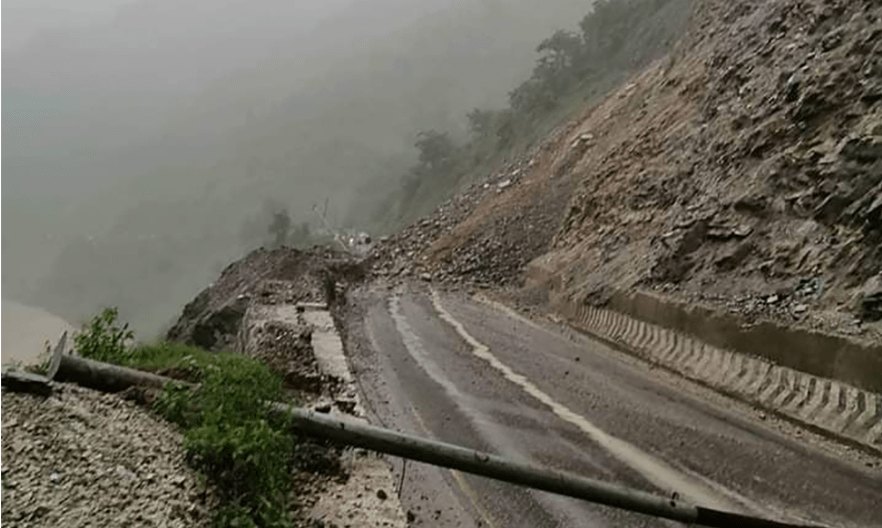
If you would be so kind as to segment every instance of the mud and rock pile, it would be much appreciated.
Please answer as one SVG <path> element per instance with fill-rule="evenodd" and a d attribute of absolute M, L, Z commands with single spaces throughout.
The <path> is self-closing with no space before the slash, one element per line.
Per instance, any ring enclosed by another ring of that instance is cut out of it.
<path fill-rule="evenodd" d="M 347 282 L 360 280 L 365 274 L 365 264 L 356 257 L 325 248 L 317 247 L 309 251 L 286 247 L 270 250 L 261 248 L 252 252 L 244 258 L 227 266 L 215 282 L 198 294 L 196 298 L 185 306 L 178 320 L 166 335 L 167 339 L 194 345 L 213 351 L 234 349 L 242 320 L 249 305 L 254 302 L 265 305 L 307 303 L 332 303 L 337 296 L 338 288 Z"/>
<path fill-rule="evenodd" d="M 492 192 L 460 198 L 473 206 L 452 225 L 433 217 L 412 226 L 400 251 L 413 258 L 396 265 L 426 279 L 445 280 L 464 274 L 469 281 L 494 285 L 512 284 L 524 278 L 525 264 L 531 261 L 567 297 L 603 302 L 609 290 L 647 289 L 751 318 L 761 318 L 879 341 L 882 315 L 882 5 L 879 1 L 813 0 L 712 0 L 696 3 L 687 33 L 669 55 L 655 62 L 601 102 L 560 129 L 507 176 L 504 172 L 485 183 Z"/>
<path fill-rule="evenodd" d="M 358 415 L 356 392 L 352 378 L 327 369 L 327 342 L 335 327 L 328 311 L 346 302 L 342 294 L 351 284 L 365 280 L 368 266 L 361 257 L 319 247 L 307 250 L 282 247 L 271 250 L 257 250 L 227 267 L 215 282 L 186 307 L 167 338 L 219 350 L 235 351 L 261 360 L 283 376 L 286 389 L 300 405 L 321 412 L 333 412 Z M 397 500 L 382 500 L 364 492 L 375 485 L 392 490 L 391 476 L 385 462 L 375 456 L 359 455 L 323 440 L 303 436 L 295 447 L 294 492 L 297 496 L 297 510 L 293 512 L 297 526 L 342 526 L 352 522 L 366 526 L 403 526 L 403 514 Z M 315 313 L 324 313 L 331 327 L 314 324 Z M 359 512 L 359 521 L 354 521 L 355 511 Z"/>
<path fill-rule="evenodd" d="M 546 252 L 558 228 L 572 190 L 572 179 L 568 173 L 549 181 L 543 176 L 547 158 L 557 142 L 564 140 L 567 126 L 555 132 L 542 144 L 520 158 L 501 167 L 487 178 L 472 185 L 456 196 L 442 204 L 433 214 L 416 222 L 392 237 L 380 241 L 372 254 L 375 273 L 380 277 L 397 278 L 411 277 L 454 284 L 465 284 L 481 286 L 508 285 L 518 282 L 527 263 Z"/>

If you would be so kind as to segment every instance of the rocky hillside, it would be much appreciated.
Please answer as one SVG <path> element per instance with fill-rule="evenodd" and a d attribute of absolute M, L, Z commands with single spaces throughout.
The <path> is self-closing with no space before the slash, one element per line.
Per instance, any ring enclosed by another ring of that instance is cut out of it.
<path fill-rule="evenodd" d="M 621 287 L 650 286 L 729 305 L 748 312 L 788 312 L 799 320 L 809 312 L 831 311 L 850 316 L 829 321 L 837 330 L 847 330 L 853 313 L 866 322 L 881 319 L 879 274 L 882 265 L 882 2 L 800 1 L 703 2 L 697 10 L 692 31 L 673 56 L 651 68 L 580 123 L 572 149 L 584 150 L 572 167 L 580 182 L 546 263 L 563 275 L 574 294 L 585 294 L 609 282 Z"/>
<path fill-rule="evenodd" d="M 410 270 L 436 278 L 464 275 L 488 284 L 520 281 L 528 263 L 569 297 L 602 303 L 611 289 L 649 289 L 756 318 L 765 318 L 878 340 L 882 335 L 876 322 L 882 315 L 882 2 L 833 0 L 708 0 L 696 4 L 688 32 L 671 53 L 632 78 L 600 104 L 585 111 L 518 164 L 506 168 L 407 231 L 381 254 L 414 257 L 380 269 L 392 273 Z"/>

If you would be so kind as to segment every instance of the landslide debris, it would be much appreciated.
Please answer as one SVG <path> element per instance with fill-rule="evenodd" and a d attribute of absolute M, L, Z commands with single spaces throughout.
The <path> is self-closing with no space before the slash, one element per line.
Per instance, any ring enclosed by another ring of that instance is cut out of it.
<path fill-rule="evenodd" d="M 372 254 L 373 271 L 378 277 L 390 279 L 411 277 L 452 283 L 485 286 L 518 284 L 525 265 L 546 252 L 558 228 L 574 185 L 574 180 L 565 173 L 549 181 L 542 169 L 557 142 L 564 140 L 565 127 L 552 133 L 551 138 L 520 158 L 500 168 L 486 179 L 471 185 L 461 193 L 440 205 L 434 214 L 420 220 L 392 236 L 380 240 Z"/>
<path fill-rule="evenodd" d="M 273 250 L 258 249 L 228 266 L 215 282 L 201 292 L 184 309 L 178 320 L 165 337 L 169 340 L 197 346 L 213 351 L 234 350 L 262 360 L 283 376 L 288 390 L 294 392 L 306 403 L 321 399 L 333 401 L 347 399 L 350 392 L 343 382 L 321 370 L 312 345 L 312 327 L 296 309 L 298 305 L 332 306 L 339 301 L 349 284 L 364 280 L 369 266 L 361 257 L 318 246 L 310 250 L 302 250 L 284 246 Z"/>
<path fill-rule="evenodd" d="M 380 273 L 492 285 L 520 284 L 528 262 L 561 293 L 574 299 L 603 302 L 605 290 L 642 288 L 754 318 L 763 318 L 876 341 L 882 338 L 877 322 L 882 318 L 882 30 L 882 4 L 876 0 L 709 0 L 695 3 L 687 32 L 671 53 L 651 64 L 604 100 L 560 129 L 534 152 L 441 207 L 436 214 L 417 223 L 379 249 Z"/>
<path fill-rule="evenodd" d="M 186 306 L 180 318 L 167 335 L 168 339 L 218 350 L 233 350 L 261 360 L 283 376 L 286 392 L 297 400 L 297 405 L 323 412 L 358 414 L 356 390 L 351 380 L 339 378 L 323 370 L 318 357 L 322 352 L 314 339 L 314 333 L 328 330 L 312 327 L 303 311 L 339 309 L 345 301 L 343 294 L 350 284 L 364 281 L 369 266 L 361 257 L 321 247 L 308 250 L 281 247 L 271 250 L 259 249 L 227 267 L 218 279 Z M 292 513 L 295 526 L 343 526 L 351 523 L 361 526 L 403 526 L 397 500 L 382 500 L 364 491 L 376 486 L 393 489 L 387 463 L 380 458 L 334 445 L 324 440 L 303 436 L 298 438 L 293 452 L 295 467 L 293 472 L 296 509 Z"/>
<path fill-rule="evenodd" d="M 562 275 L 572 295 L 586 295 L 604 282 L 620 288 L 652 287 L 680 296 L 721 304 L 731 311 L 801 322 L 838 332 L 861 333 L 860 323 L 876 320 L 874 284 L 882 268 L 882 5 L 877 1 L 772 1 L 698 2 L 690 32 L 670 56 L 644 72 L 580 123 L 576 134 L 591 133 L 596 139 L 571 169 L 581 179 L 545 264 Z"/>

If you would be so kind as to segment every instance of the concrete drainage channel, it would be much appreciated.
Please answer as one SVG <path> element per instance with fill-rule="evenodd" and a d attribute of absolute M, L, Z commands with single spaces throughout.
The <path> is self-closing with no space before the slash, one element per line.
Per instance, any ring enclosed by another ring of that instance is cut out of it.
<path fill-rule="evenodd" d="M 657 365 L 782 417 L 877 455 L 882 455 L 882 397 L 878 393 L 837 380 L 814 375 L 776 363 L 765 358 L 741 353 L 708 344 L 691 335 L 635 318 L 614 310 L 583 305 L 571 302 L 559 301 L 554 303 L 557 310 L 575 327 Z"/>
<path fill-rule="evenodd" d="M 348 477 L 345 483 L 332 483 L 312 509 L 312 518 L 326 526 L 379 526 L 395 528 L 407 526 L 406 518 L 396 493 L 391 469 L 387 462 L 378 456 L 363 450 L 355 449 L 346 452 L 342 460 L 348 471 Z M 362 420 L 363 413 L 354 382 L 345 357 L 342 343 L 327 305 L 320 303 L 297 303 L 299 304 L 252 305 L 245 316 L 242 333 L 239 340 L 239 348 L 245 352 L 256 346 L 260 328 L 270 324 L 295 326 L 304 322 L 312 326 L 311 341 L 312 349 L 319 367 L 323 374 L 345 384 L 341 394 L 332 403 L 318 402 L 312 405 L 315 409 L 327 412 L 334 407 L 344 412 L 351 419 Z"/>

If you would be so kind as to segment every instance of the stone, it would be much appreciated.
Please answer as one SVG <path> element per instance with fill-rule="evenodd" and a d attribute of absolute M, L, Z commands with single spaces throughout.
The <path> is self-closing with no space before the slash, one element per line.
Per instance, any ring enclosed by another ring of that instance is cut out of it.
<path fill-rule="evenodd" d="M 799 94 L 800 82 L 794 77 L 796 76 L 791 76 L 787 81 L 784 88 L 784 97 L 785 101 L 790 102 L 794 102 L 799 99 Z"/>
<path fill-rule="evenodd" d="M 715 264 L 720 271 L 732 271 L 742 264 L 747 257 L 754 251 L 755 247 L 753 243 L 749 241 L 746 241 L 741 243 L 731 251 L 726 253 L 716 260 Z"/>
<path fill-rule="evenodd" d="M 48 379 L 43 376 L 24 372 L 10 370 L 2 374 L 2 385 L 5 389 L 17 392 L 23 392 L 41 396 L 48 396 L 52 394 L 52 389 Z"/>
<path fill-rule="evenodd" d="M 840 153 L 844 157 L 862 163 L 871 163 L 882 158 L 882 140 L 871 137 L 862 137 L 860 138 L 853 138 L 847 141 L 843 146 Z"/>
<path fill-rule="evenodd" d="M 882 320 L 882 276 L 877 275 L 867 280 L 862 288 L 860 308 L 862 320 L 872 322 Z"/>
<path fill-rule="evenodd" d="M 335 401 L 335 406 L 342 412 L 348 414 L 354 414 L 356 407 L 356 402 L 352 400 L 339 399 Z"/>

